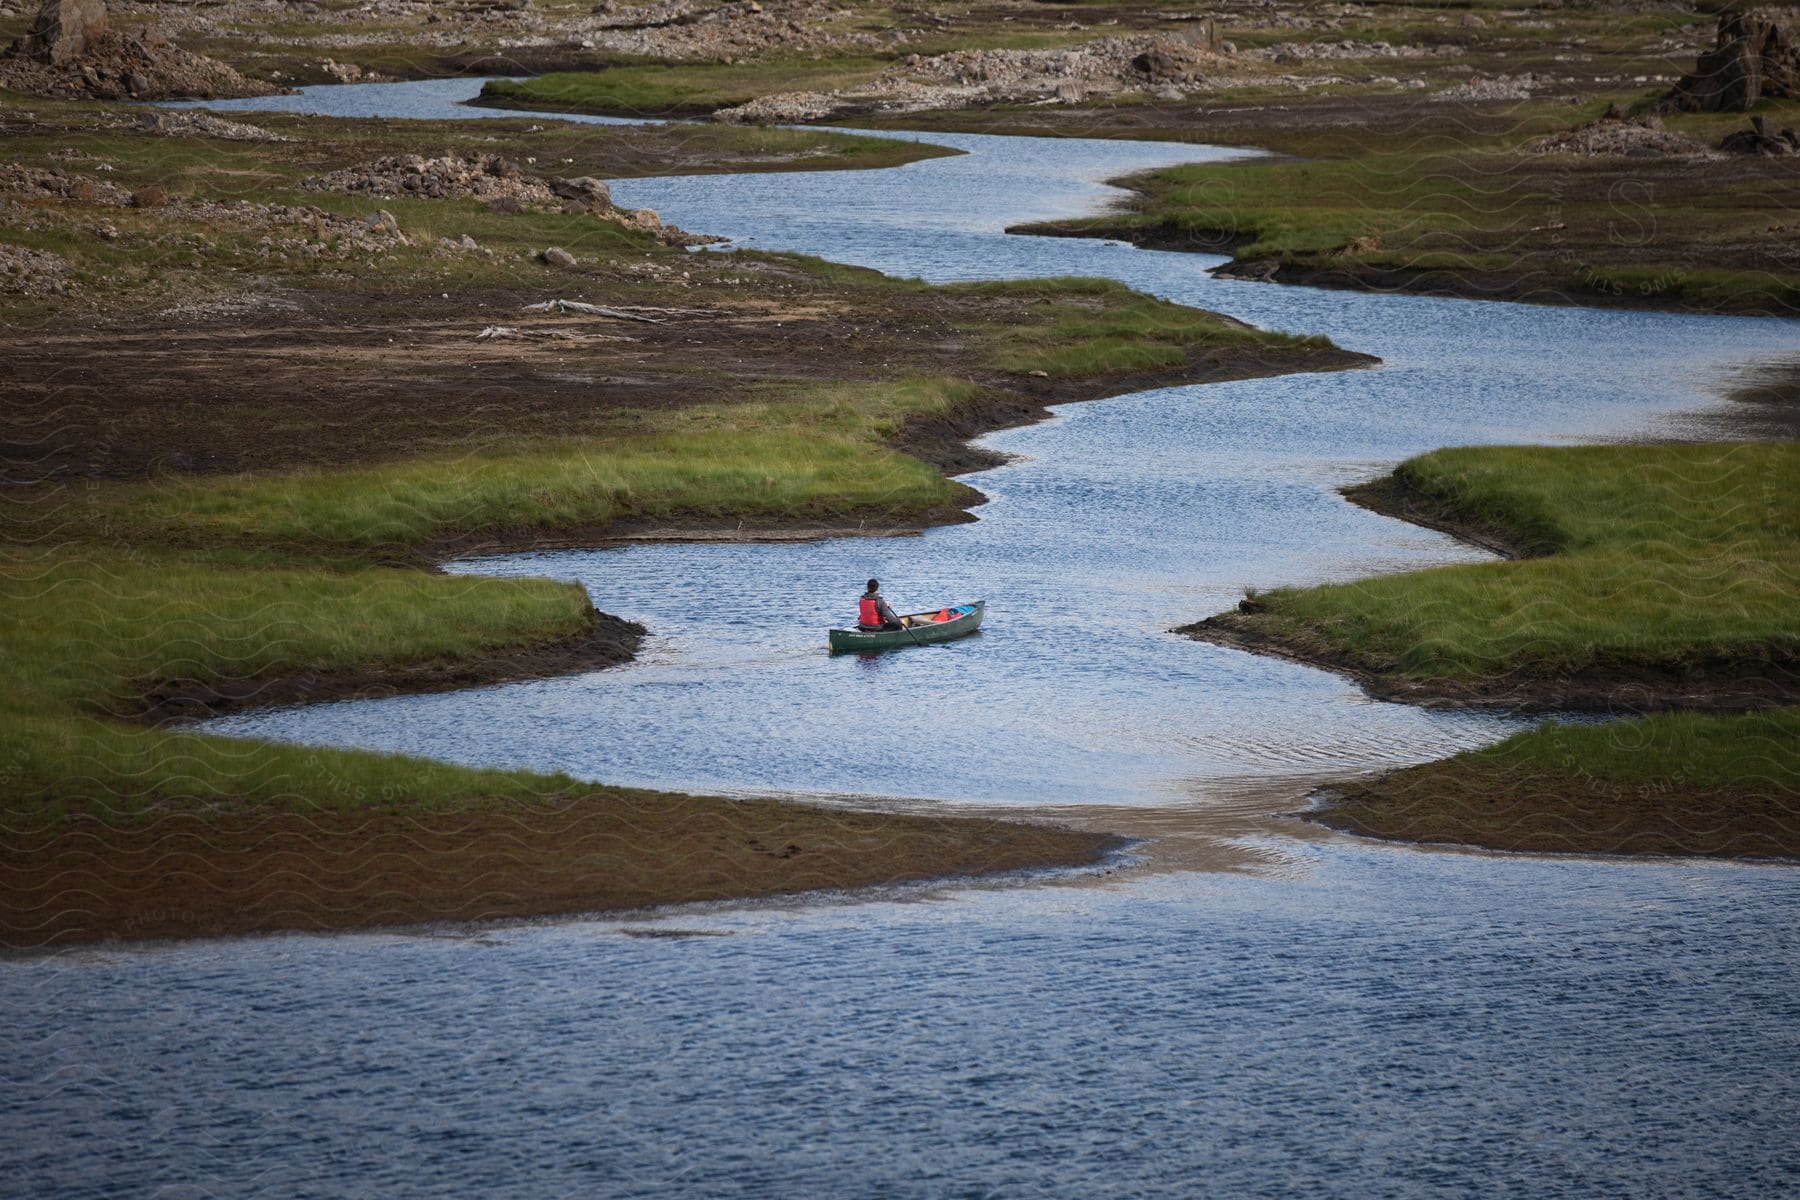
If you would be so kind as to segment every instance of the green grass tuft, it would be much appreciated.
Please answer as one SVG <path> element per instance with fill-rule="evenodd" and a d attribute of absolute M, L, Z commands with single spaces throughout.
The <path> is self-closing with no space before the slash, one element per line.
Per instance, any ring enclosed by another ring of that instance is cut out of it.
<path fill-rule="evenodd" d="M 1188 362 L 1190 352 L 1229 347 L 1328 347 L 1333 343 L 1322 337 L 1305 337 L 1258 329 L 1219 314 L 1198 310 L 1137 293 L 1113 281 L 1101 279 L 1058 278 L 1004 285 L 980 284 L 958 285 L 959 290 L 974 290 L 998 299 L 1035 300 L 1043 307 L 1023 311 L 1021 323 L 994 340 L 990 360 L 1001 369 L 1022 373 L 1041 371 L 1055 378 L 1085 378 L 1179 367 Z"/>
<path fill-rule="evenodd" d="M 960 490 L 927 464 L 879 444 L 908 415 L 939 412 L 973 389 L 955 380 L 915 380 L 894 384 L 840 384 L 803 390 L 784 399 L 696 409 L 613 438 L 574 441 L 510 453 L 407 461 L 368 467 L 223 477 L 184 477 L 97 492 L 74 518 L 77 528 L 176 545 L 282 544 L 361 551 L 413 547 L 443 538 L 514 529 L 548 530 L 595 526 L 622 519 L 733 516 L 756 518 L 820 518 L 847 512 L 917 514 L 954 501 Z"/>
<path fill-rule="evenodd" d="M 130 819 L 177 807 L 343 808 L 365 803 L 423 807 L 541 797 L 569 789 L 570 781 L 510 772 L 469 770 L 387 755 L 282 747 L 124 726 L 106 717 L 133 709 L 146 687 L 172 681 L 211 683 L 476 659 L 489 650 L 551 641 L 578 633 L 590 619 L 589 601 L 580 586 L 543 580 L 499 580 L 374 568 L 340 571 L 212 568 L 167 554 L 91 550 L 45 553 L 12 550 L 0 564 L 0 641 L 7 646 L 6 687 L 0 694 L 0 777 L 6 782 L 5 808 L 14 818 L 51 819 L 81 813 Z"/>

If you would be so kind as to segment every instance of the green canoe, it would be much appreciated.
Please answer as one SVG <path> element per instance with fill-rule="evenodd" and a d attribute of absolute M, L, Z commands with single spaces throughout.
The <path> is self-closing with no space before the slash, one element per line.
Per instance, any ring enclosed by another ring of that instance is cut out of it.
<path fill-rule="evenodd" d="M 986 602 L 982 601 L 949 607 L 953 619 L 945 621 L 935 620 L 942 609 L 930 613 L 908 614 L 917 624 L 903 630 L 880 632 L 867 632 L 857 629 L 832 629 L 827 632 L 832 653 L 886 650 L 895 647 L 948 641 L 975 632 L 982 622 Z"/>

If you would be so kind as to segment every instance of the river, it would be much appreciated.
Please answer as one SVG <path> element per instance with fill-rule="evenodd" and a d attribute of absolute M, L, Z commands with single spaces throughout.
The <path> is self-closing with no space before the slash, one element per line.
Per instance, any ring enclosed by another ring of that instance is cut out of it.
<path fill-rule="evenodd" d="M 621 180 L 614 196 L 686 227 L 933 280 L 1086 274 L 1381 356 L 1379 369 L 1154 391 L 1062 409 L 1053 421 L 985 439 L 1015 460 L 969 479 L 991 497 L 976 522 L 902 539 L 527 554 L 457 563 L 456 570 L 579 578 L 600 607 L 651 627 L 641 661 L 613 672 L 458 693 L 248 714 L 209 723 L 213 731 L 560 770 L 617 783 L 954 811 L 1013 809 L 1169 836 L 1112 873 L 465 930 L 261 939 L 70 953 L 0 965 L 8 1137 L 0 1167 L 30 1194 L 304 1194 L 1008 1196 L 1066 1195 L 1765 1196 L 1800 1183 L 1792 1131 L 1800 1117 L 1800 877 L 1789 866 L 1508 856 L 1390 847 L 1322 833 L 1281 818 L 1317 780 L 1429 759 L 1505 736 L 1518 719 L 1376 703 L 1334 675 L 1173 637 L 1169 627 L 1231 606 L 1247 586 L 1314 582 L 1479 558 L 1452 539 L 1355 509 L 1333 491 L 1433 446 L 1501 441 L 1570 442 L 1677 433 L 1743 365 L 1795 353 L 1796 323 L 1340 292 L 1212 279 L 1213 258 L 1003 233 L 1008 224 L 1093 210 L 1120 173 L 1237 153 L 1190 145 L 930 134 L 967 153 L 883 171 Z M 870 574 L 902 605 L 987 596 L 990 622 L 978 638 L 870 659 L 826 657 L 822 640 Z M 456 107 L 477 81 L 333 88 L 215 106 L 398 116 L 516 116 Z M 868 725 L 920 730 L 918 739 L 852 738 Z"/>

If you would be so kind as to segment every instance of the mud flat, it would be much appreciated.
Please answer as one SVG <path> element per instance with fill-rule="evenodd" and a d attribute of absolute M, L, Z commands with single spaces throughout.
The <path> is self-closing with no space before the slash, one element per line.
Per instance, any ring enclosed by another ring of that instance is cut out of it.
<path fill-rule="evenodd" d="M 435 812 L 364 807 L 355 811 L 289 812 L 254 809 L 174 813 L 126 824 L 93 817 L 12 829 L 0 858 L 0 943 L 13 950 L 34 950 L 87 942 L 369 928 L 419 923 L 458 923 L 636 909 L 675 903 L 764 897 L 1094 864 L 1116 840 L 1108 835 L 1009 820 L 896 815 L 764 800 L 739 800 L 607 789 L 543 795 L 532 802 Z"/>

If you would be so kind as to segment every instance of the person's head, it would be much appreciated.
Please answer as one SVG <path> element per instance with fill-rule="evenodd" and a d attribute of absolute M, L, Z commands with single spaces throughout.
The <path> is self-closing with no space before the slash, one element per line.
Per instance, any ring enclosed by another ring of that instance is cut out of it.
<path fill-rule="evenodd" d="M 867 591 L 873 593 L 879 590 L 879 580 L 871 577 L 867 582 Z"/>

